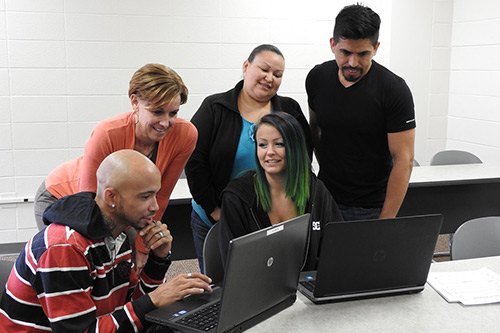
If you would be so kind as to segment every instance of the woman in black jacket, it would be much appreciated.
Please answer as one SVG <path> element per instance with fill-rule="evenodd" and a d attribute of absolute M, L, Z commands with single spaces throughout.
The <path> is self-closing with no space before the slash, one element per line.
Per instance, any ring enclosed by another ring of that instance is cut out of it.
<path fill-rule="evenodd" d="M 290 98 L 277 95 L 284 71 L 284 58 L 279 49 L 272 45 L 264 44 L 255 48 L 243 65 L 244 78 L 232 90 L 207 97 L 191 120 L 198 130 L 198 139 L 196 147 L 185 168 L 188 183 L 193 199 L 192 204 L 191 225 L 195 247 L 202 272 L 202 254 L 203 242 L 210 227 L 220 219 L 220 194 L 230 180 L 249 170 L 255 169 L 255 146 L 253 135 L 255 124 L 261 117 L 274 111 L 284 111 L 298 120 L 305 134 L 309 152 L 312 157 L 312 143 L 309 126 L 297 102 Z"/>
<path fill-rule="evenodd" d="M 309 212 L 312 216 L 309 247 L 304 270 L 316 270 L 321 240 L 321 230 L 323 225 L 332 221 L 342 221 L 342 216 L 333 198 L 324 185 L 311 171 L 311 165 L 304 136 L 300 124 L 291 116 L 280 111 L 263 117 L 258 124 L 255 132 L 257 169 L 246 173 L 242 177 L 231 180 L 222 195 L 221 223 L 219 239 L 222 258 L 226 259 L 229 240 Z"/>

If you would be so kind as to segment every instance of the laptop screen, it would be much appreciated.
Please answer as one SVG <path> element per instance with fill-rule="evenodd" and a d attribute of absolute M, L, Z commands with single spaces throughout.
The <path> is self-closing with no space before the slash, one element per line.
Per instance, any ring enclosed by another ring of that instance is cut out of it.
<path fill-rule="evenodd" d="M 310 215 L 307 214 L 296 218 L 238 238 L 231 241 L 224 281 L 221 309 L 221 316 L 218 323 L 222 332 L 235 325 L 257 315 L 263 311 L 284 300 L 291 295 L 295 295 L 300 271 L 305 257 L 309 226 Z"/>

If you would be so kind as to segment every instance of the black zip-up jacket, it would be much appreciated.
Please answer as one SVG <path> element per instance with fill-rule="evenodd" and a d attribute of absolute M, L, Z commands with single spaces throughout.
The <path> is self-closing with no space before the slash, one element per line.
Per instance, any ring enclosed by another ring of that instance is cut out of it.
<path fill-rule="evenodd" d="M 219 240 L 219 246 L 224 265 L 227 254 L 229 242 L 232 239 L 272 225 L 271 224 L 268 215 L 261 207 L 257 205 L 257 200 L 254 188 L 254 181 L 255 171 L 250 171 L 238 178 L 231 180 L 222 193 L 222 203 Z M 318 263 L 320 247 L 322 241 L 322 235 L 321 231 L 324 225 L 329 222 L 342 221 L 343 219 L 335 201 L 321 180 L 318 180 L 312 172 L 310 175 L 310 197 L 307 204 L 305 213 L 312 213 L 311 223 L 309 245 L 305 264 L 303 270 L 315 270 Z"/>
<path fill-rule="evenodd" d="M 243 81 L 240 81 L 234 88 L 226 92 L 208 96 L 190 121 L 198 128 L 198 140 L 195 149 L 187 163 L 185 170 L 191 194 L 195 201 L 204 209 L 208 216 L 217 207 L 221 207 L 220 194 L 229 182 L 243 124 L 237 102 L 239 93 L 243 87 Z M 304 132 L 310 157 L 312 158 L 313 147 L 309 125 L 301 110 L 300 106 L 294 99 L 276 95 L 271 99 L 273 110 L 285 112 L 295 117 L 300 124 Z"/>

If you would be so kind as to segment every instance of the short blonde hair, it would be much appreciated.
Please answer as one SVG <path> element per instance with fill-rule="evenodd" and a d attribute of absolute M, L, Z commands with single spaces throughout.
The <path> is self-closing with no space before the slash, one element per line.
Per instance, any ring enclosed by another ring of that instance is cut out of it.
<path fill-rule="evenodd" d="M 161 64 L 146 64 L 135 72 L 129 83 L 129 89 L 128 93 L 129 97 L 134 94 L 140 99 L 148 102 L 151 107 L 154 108 L 160 107 L 170 102 L 179 95 L 181 99 L 181 104 L 185 104 L 187 102 L 188 90 L 180 76 L 172 69 Z"/>

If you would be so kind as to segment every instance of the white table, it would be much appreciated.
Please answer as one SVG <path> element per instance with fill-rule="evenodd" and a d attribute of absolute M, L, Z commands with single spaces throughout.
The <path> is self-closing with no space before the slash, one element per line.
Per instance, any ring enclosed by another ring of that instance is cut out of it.
<path fill-rule="evenodd" d="M 410 180 L 410 187 L 414 187 L 438 185 L 449 184 L 470 183 L 493 182 L 500 182 L 500 165 L 494 164 L 466 164 L 464 165 L 423 166 L 414 167 Z"/>
<path fill-rule="evenodd" d="M 500 215 L 500 165 L 492 164 L 469 164 L 467 165 L 428 166 L 414 167 L 411 178 L 408 191 L 399 213 L 400 216 L 417 215 L 433 213 L 441 213 L 444 217 L 441 233 L 452 233 L 464 222 L 472 218 L 485 216 Z M 186 179 L 179 179 L 171 196 L 170 204 L 190 204 L 191 196 Z"/>
<path fill-rule="evenodd" d="M 470 219 L 485 216 L 500 215 L 500 165 L 490 164 L 471 164 L 467 165 L 427 166 L 414 167 L 406 196 L 399 212 L 400 216 L 416 215 L 432 213 L 441 213 L 444 217 L 441 233 L 453 233 L 463 223 Z"/>
<path fill-rule="evenodd" d="M 192 196 L 191 195 L 186 178 L 182 178 L 177 181 L 177 182 L 170 197 L 169 204 L 176 204 L 191 203 Z"/>
<path fill-rule="evenodd" d="M 500 182 L 500 165 L 492 164 L 470 164 L 466 165 L 427 166 L 414 167 L 410 180 L 410 187 L 416 187 L 448 184 L 469 183 L 494 182 Z M 188 186 L 186 177 L 178 180 L 171 196 L 171 201 L 182 200 L 191 200 L 191 195 Z"/>
<path fill-rule="evenodd" d="M 500 332 L 500 304 L 495 304 L 467 307 L 457 303 L 447 303 L 431 286 L 427 285 L 422 293 L 336 303 L 330 303 L 318 305 L 314 304 L 299 293 L 297 300 L 294 305 L 252 328 L 249 332 L 283 333 L 294 332 L 385 332 L 454 332 Z M 500 256 L 487 258 L 434 263 L 430 266 L 432 271 L 449 271 L 472 270 L 486 267 L 500 274 Z"/>

